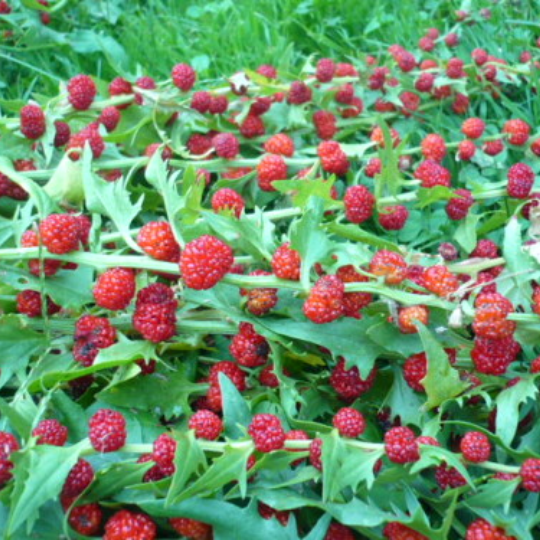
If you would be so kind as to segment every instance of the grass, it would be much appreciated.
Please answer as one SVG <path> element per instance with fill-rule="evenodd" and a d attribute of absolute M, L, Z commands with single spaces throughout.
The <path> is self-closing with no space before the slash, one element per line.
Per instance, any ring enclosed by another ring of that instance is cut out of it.
<path fill-rule="evenodd" d="M 5 97 L 27 99 L 31 92 L 36 90 L 50 94 L 57 92 L 59 82 L 82 71 L 107 80 L 119 74 L 130 77 L 140 73 L 147 73 L 159 78 L 167 77 L 173 64 L 182 61 L 192 62 L 203 78 L 214 78 L 263 63 L 274 63 L 283 71 L 293 71 L 312 54 L 343 59 L 354 57 L 366 52 L 376 54 L 394 41 L 413 49 L 426 28 L 435 25 L 449 30 L 452 12 L 460 7 L 460 2 L 432 0 L 362 0 L 219 0 L 212 2 L 200 0 L 78 0 L 52 14 L 53 22 L 47 27 L 42 25 L 36 11 L 21 7 L 13 0 L 14 13 L 4 19 L 4 27 L 15 30 L 15 39 L 0 42 L 0 81 Z M 506 32 L 503 46 L 514 49 L 529 42 L 531 33 L 540 33 L 540 28 L 534 21 L 535 0 L 519 2 L 503 2 L 490 6 L 493 12 L 492 29 L 477 36 L 473 27 L 465 30 L 482 46 L 496 50 L 502 45 L 497 37 Z M 475 7 L 491 5 L 487 2 L 471 2 Z"/>

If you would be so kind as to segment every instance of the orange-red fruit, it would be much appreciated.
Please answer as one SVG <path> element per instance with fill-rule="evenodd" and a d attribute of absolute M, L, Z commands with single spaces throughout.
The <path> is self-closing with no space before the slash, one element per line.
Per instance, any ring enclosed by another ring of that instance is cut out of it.
<path fill-rule="evenodd" d="M 232 189 L 228 188 L 222 188 L 217 190 L 212 197 L 211 203 L 213 210 L 217 213 L 223 211 L 232 211 L 235 216 L 239 219 L 245 207 L 245 202 L 243 197 L 239 193 Z"/>
<path fill-rule="evenodd" d="M 371 303 L 373 299 L 373 295 L 368 292 L 346 292 L 343 299 L 344 315 L 348 317 L 360 318 L 360 310 L 362 309 Z M 343 283 L 364 283 L 369 281 L 368 277 L 356 271 L 353 265 L 347 265 L 341 267 L 337 270 L 336 275 Z"/>
<path fill-rule="evenodd" d="M 185 285 L 190 288 L 200 290 L 208 289 L 214 287 L 225 275 L 230 269 L 234 262 L 234 257 L 232 248 L 214 236 L 208 235 L 203 235 L 187 244 L 180 257 L 180 269 Z"/>
<path fill-rule="evenodd" d="M 106 309 L 115 311 L 124 309 L 129 305 L 135 294 L 136 286 L 135 275 L 132 269 L 126 268 L 110 268 L 100 275 L 93 290 L 93 294 L 97 305 Z"/>
<path fill-rule="evenodd" d="M 290 243 L 286 243 L 276 249 L 271 262 L 273 272 L 278 278 L 296 281 L 300 280 L 301 260 L 300 254 L 295 250 L 290 247 Z"/>
<path fill-rule="evenodd" d="M 345 207 L 345 211 L 346 217 L 350 222 L 359 224 L 367 220 L 372 216 L 375 203 L 375 198 L 366 186 L 360 185 L 348 187 L 343 200 Z"/>
<path fill-rule="evenodd" d="M 504 529 L 493 525 L 484 519 L 480 518 L 469 525 L 466 533 L 465 540 L 516 540 L 516 537 L 507 535 Z"/>
<path fill-rule="evenodd" d="M 473 117 L 467 119 L 462 123 L 461 130 L 464 135 L 470 139 L 476 139 L 481 138 L 483 134 L 485 129 L 485 122 L 480 118 Z"/>
<path fill-rule="evenodd" d="M 173 262 L 178 262 L 180 254 L 180 248 L 175 238 L 170 224 L 164 221 L 154 221 L 146 224 L 142 227 L 138 234 L 137 241 L 138 245 L 143 249 L 146 254 L 158 260 Z"/>
<path fill-rule="evenodd" d="M 370 264 L 369 271 L 376 276 L 384 277 L 386 284 L 395 285 L 402 283 L 407 277 L 407 271 L 408 265 L 400 254 L 386 250 L 381 250 L 375 253 Z"/>
<path fill-rule="evenodd" d="M 180 517 L 176 518 L 170 518 L 169 523 L 178 534 L 190 540 L 209 540 L 212 536 L 212 527 L 205 523 L 193 519 Z"/>
<path fill-rule="evenodd" d="M 41 241 L 51 254 L 64 254 L 78 249 L 80 244 L 80 223 L 78 218 L 71 214 L 51 214 L 42 221 L 39 226 L 39 233 Z"/>
<path fill-rule="evenodd" d="M 446 155 L 447 151 L 446 147 L 446 143 L 443 137 L 437 134 L 429 134 L 422 140 L 421 147 L 423 156 L 427 159 L 430 159 L 439 162 L 443 160 Z"/>
<path fill-rule="evenodd" d="M 457 277 L 449 271 L 447 267 L 442 265 L 436 265 L 426 269 L 423 274 L 424 281 L 426 289 L 440 297 L 445 297 L 454 293 L 459 287 L 460 283 Z"/>
<path fill-rule="evenodd" d="M 287 165 L 282 156 L 278 155 L 270 154 L 263 157 L 257 166 L 258 182 L 260 189 L 264 191 L 276 191 L 272 184 L 275 181 L 287 179 Z"/>
<path fill-rule="evenodd" d="M 317 324 L 329 323 L 337 319 L 344 314 L 344 283 L 336 276 L 327 275 L 320 278 L 312 289 L 308 298 L 304 304 L 303 309 L 304 313 L 308 319 Z"/>
<path fill-rule="evenodd" d="M 401 332 L 407 334 L 418 333 L 417 321 L 426 326 L 429 322 L 429 311 L 427 307 L 419 305 L 417 306 L 408 306 L 399 309 L 398 320 L 398 326 Z"/>
<path fill-rule="evenodd" d="M 531 129 L 528 123 L 520 119 L 511 119 L 505 123 L 502 132 L 508 135 L 508 140 L 511 144 L 519 146 L 524 145 L 528 140 L 530 135 Z"/>
<path fill-rule="evenodd" d="M 271 136 L 264 144 L 264 149 L 267 153 L 285 156 L 286 157 L 292 157 L 294 153 L 295 149 L 294 141 L 286 134 L 281 133 Z"/>

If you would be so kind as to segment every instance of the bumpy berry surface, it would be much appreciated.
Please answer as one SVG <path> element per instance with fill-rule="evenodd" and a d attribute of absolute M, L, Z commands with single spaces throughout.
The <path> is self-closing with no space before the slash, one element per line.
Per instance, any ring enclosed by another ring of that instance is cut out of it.
<path fill-rule="evenodd" d="M 460 443 L 460 448 L 465 459 L 470 462 L 479 463 L 488 460 L 491 453 L 491 445 L 488 437 L 484 434 L 479 432 L 472 431 L 465 434 Z"/>
<path fill-rule="evenodd" d="M 100 452 L 112 452 L 118 450 L 124 446 L 127 437 L 126 426 L 126 421 L 121 413 L 108 409 L 100 409 L 93 415 L 89 421 L 89 437 L 93 448 Z"/>
<path fill-rule="evenodd" d="M 180 268 L 183 280 L 187 287 L 194 289 L 200 290 L 212 288 L 222 279 L 232 266 L 234 261 L 233 252 L 229 246 L 214 236 L 204 235 L 187 244 L 181 255 L 180 262 Z"/>
<path fill-rule="evenodd" d="M 78 533 L 85 536 L 94 536 L 98 534 L 101 528 L 103 513 L 99 504 L 93 503 L 75 507 L 71 510 L 69 516 L 68 521 L 71 528 Z"/>
<path fill-rule="evenodd" d="M 214 412 L 207 410 L 199 410 L 190 418 L 188 426 L 191 429 L 195 430 L 195 437 L 210 440 L 214 440 L 219 437 L 223 430 L 223 422 Z"/>
<path fill-rule="evenodd" d="M 364 416 L 358 410 L 348 407 L 343 407 L 333 416 L 333 424 L 338 430 L 340 434 L 345 437 L 355 438 L 361 435 L 366 430 L 366 424 Z"/>
<path fill-rule="evenodd" d="M 178 262 L 180 254 L 180 248 L 175 238 L 171 227 L 169 223 L 164 221 L 153 221 L 144 225 L 139 232 L 137 238 L 137 243 L 147 254 L 155 259 L 172 262 Z"/>
<path fill-rule="evenodd" d="M 306 317 L 316 324 L 322 324 L 332 322 L 344 314 L 344 283 L 336 276 L 324 276 L 320 278 L 312 289 L 309 296 L 304 304 L 303 310 Z"/>
<path fill-rule="evenodd" d="M 207 540 L 211 537 L 212 527 L 205 523 L 193 519 L 178 517 L 176 518 L 171 518 L 169 521 L 170 524 L 177 533 L 186 538 L 192 540 Z"/>
<path fill-rule="evenodd" d="M 417 461 L 419 458 L 419 451 L 416 436 L 410 428 L 404 427 L 393 427 L 384 435 L 385 450 L 387 457 L 393 462 L 402 464 Z"/>
<path fill-rule="evenodd" d="M 274 415 L 270 414 L 256 414 L 253 418 L 249 426 L 248 431 L 254 442 L 256 449 L 261 452 L 266 453 L 280 449 L 284 446 L 285 440 L 285 433 L 280 419 Z"/>
<path fill-rule="evenodd" d="M 115 311 L 124 309 L 129 305 L 135 294 L 136 285 L 134 272 L 130 269 L 122 268 L 112 268 L 100 275 L 93 289 L 94 298 L 97 305 L 104 308 Z"/>
<path fill-rule="evenodd" d="M 120 510 L 110 517 L 105 526 L 105 533 L 102 540 L 155 540 L 157 537 L 157 526 L 150 517 L 145 514 L 141 513 L 132 512 L 128 510 Z"/>
<path fill-rule="evenodd" d="M 56 446 L 64 446 L 68 438 L 68 429 L 55 419 L 41 420 L 32 432 L 32 436 L 37 437 L 37 444 L 44 444 Z"/>

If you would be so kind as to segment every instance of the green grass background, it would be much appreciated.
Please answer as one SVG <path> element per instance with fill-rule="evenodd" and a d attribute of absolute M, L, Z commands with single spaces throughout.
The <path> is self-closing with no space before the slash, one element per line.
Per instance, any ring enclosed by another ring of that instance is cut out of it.
<path fill-rule="evenodd" d="M 376 53 L 395 42 L 414 49 L 419 38 L 430 25 L 448 31 L 454 23 L 453 12 L 457 9 L 477 10 L 488 7 L 494 15 L 489 25 L 464 28 L 469 46 L 481 46 L 494 51 L 519 51 L 529 47 L 533 35 L 540 35 L 540 0 L 482 0 L 466 2 L 442 0 L 169 0 L 60 0 L 61 8 L 54 12 L 50 26 L 41 25 L 37 11 L 31 8 L 37 0 L 10 0 L 14 12 L 8 17 L 0 17 L 0 28 L 14 30 L 14 39 L 0 39 L 0 92 L 4 99 L 27 98 L 33 91 L 56 94 L 59 82 L 83 71 L 108 80 L 118 74 L 129 76 L 145 73 L 161 79 L 168 77 L 172 65 L 184 61 L 192 63 L 203 79 L 211 79 L 265 63 L 275 64 L 283 71 L 293 71 L 311 54 L 345 60 L 362 52 Z"/>

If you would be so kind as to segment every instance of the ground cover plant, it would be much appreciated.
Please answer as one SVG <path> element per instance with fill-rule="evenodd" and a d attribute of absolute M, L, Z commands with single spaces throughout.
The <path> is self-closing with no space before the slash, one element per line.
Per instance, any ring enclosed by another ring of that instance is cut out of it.
<path fill-rule="evenodd" d="M 540 32 L 534 24 L 519 24 L 502 46 L 482 47 L 477 41 L 504 12 L 484 8 L 451 10 L 451 25 L 422 26 L 414 43 L 391 43 L 341 56 L 297 55 L 287 70 L 260 61 L 205 80 L 189 62 L 171 62 L 164 76 L 148 70 L 104 78 L 95 73 L 71 73 L 52 94 L 44 81 L 35 81 L 36 92 L 1 102 L 0 142 L 0 523 L 4 538 L 151 540 L 164 538 L 221 539 L 533 539 L 539 537 L 540 454 L 537 395 L 540 300 L 539 196 L 540 134 L 537 129 Z M 5 21 L 24 12 L 0 1 Z M 29 1 L 22 7 L 44 9 L 39 23 L 53 6 Z"/>

